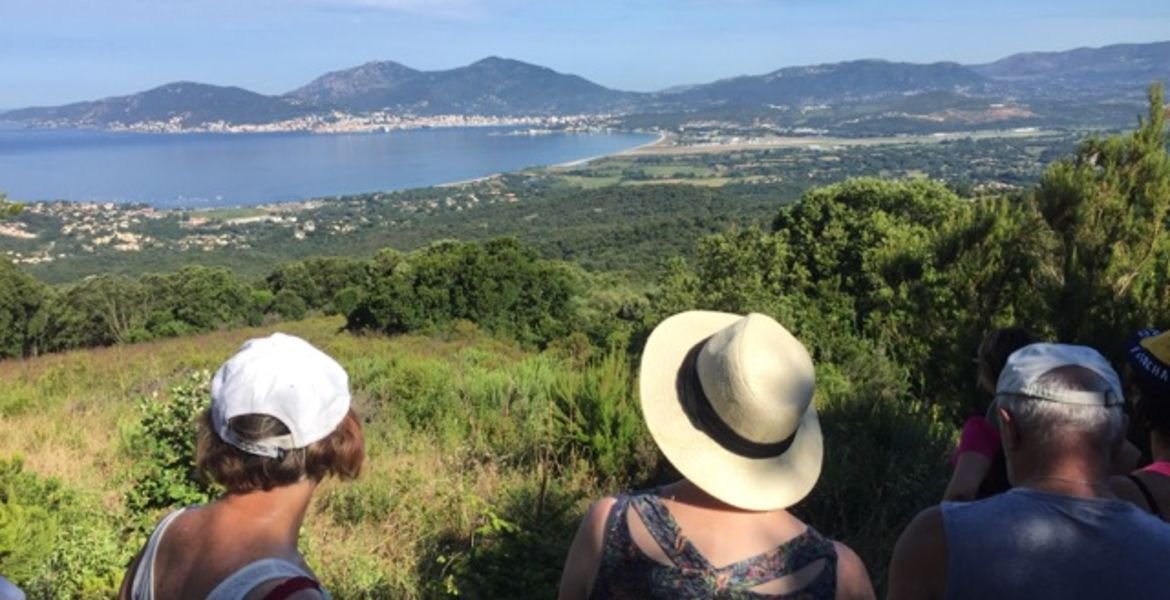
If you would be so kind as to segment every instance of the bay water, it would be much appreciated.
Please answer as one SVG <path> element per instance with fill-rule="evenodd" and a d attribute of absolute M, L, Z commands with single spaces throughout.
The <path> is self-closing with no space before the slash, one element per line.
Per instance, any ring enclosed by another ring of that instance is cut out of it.
<path fill-rule="evenodd" d="M 531 135 L 513 128 L 458 128 L 405 130 L 380 133 L 336 134 L 288 133 L 232 134 L 206 133 L 164 134 L 0 128 L 0 190 L 16 201 L 58 200 L 147 203 L 160 208 L 239 206 L 331 196 L 415 188 L 471 179 L 533 166 L 559 164 L 621 151 L 653 141 L 652 135 L 631 133 L 554 133 Z"/>

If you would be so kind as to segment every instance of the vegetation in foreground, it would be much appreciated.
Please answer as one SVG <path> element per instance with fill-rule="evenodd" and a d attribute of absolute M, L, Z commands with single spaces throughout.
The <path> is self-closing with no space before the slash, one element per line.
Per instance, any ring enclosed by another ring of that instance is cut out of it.
<path fill-rule="evenodd" d="M 823 475 L 812 495 L 793 509 L 823 532 L 857 548 L 880 587 L 894 537 L 914 513 L 937 500 L 946 476 L 945 457 L 956 418 L 976 408 L 970 354 L 984 330 L 1013 322 L 1052 339 L 1093 345 L 1110 356 L 1136 327 L 1170 322 L 1170 170 L 1161 92 L 1154 90 L 1149 118 L 1132 135 L 1084 142 L 1073 157 L 1054 163 L 1028 197 L 964 199 L 936 181 L 856 180 L 811 191 L 799 203 L 779 209 L 770 228 L 734 229 L 702 239 L 688 260 L 671 260 L 648 291 L 591 289 L 563 264 L 547 261 L 515 239 L 480 244 L 444 243 L 413 253 L 388 252 L 358 264 L 356 281 L 333 294 L 332 270 L 296 265 L 266 284 L 306 311 L 347 315 L 227 331 L 239 296 L 190 293 L 161 314 L 178 324 L 165 334 L 212 333 L 0 362 L 0 454 L 10 456 L 0 469 L 0 567 L 39 598 L 109 596 L 126 561 L 162 510 L 212 494 L 190 471 L 191 416 L 206 402 L 206 374 L 244 339 L 278 328 L 305 337 L 332 354 L 348 369 L 368 433 L 370 464 L 356 485 L 325 484 L 304 533 L 309 559 L 339 598 L 550 597 L 567 543 L 588 497 L 670 478 L 640 424 L 633 385 L 635 354 L 650 327 L 672 312 L 693 308 L 769 313 L 793 329 L 814 354 L 827 456 Z M 0 313 L 9 332 L 34 332 L 49 319 L 29 292 L 31 279 L 10 268 L 0 282 Z M 98 290 L 93 305 L 109 309 L 111 295 Z M 29 355 L 24 337 L 5 351 Z"/>

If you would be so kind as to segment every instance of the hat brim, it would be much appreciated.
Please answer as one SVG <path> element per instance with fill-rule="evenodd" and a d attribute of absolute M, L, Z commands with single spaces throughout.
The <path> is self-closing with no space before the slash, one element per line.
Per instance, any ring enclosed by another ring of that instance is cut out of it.
<path fill-rule="evenodd" d="M 786 452 L 774 458 L 750 459 L 731 452 L 692 425 L 680 402 L 677 390 L 678 373 L 691 347 L 742 318 L 742 315 L 705 311 L 691 311 L 672 316 L 657 326 L 648 338 L 642 355 L 640 373 L 640 403 L 645 421 L 653 439 L 665 456 L 684 477 L 715 498 L 742 509 L 758 511 L 783 509 L 796 504 L 810 492 L 820 475 L 823 459 L 823 438 L 816 411 L 812 401 L 802 417 L 792 443 Z"/>
<path fill-rule="evenodd" d="M 1161 336 L 1169 334 L 1157 329 L 1143 329 L 1131 338 L 1127 345 L 1126 359 L 1132 370 L 1136 374 L 1138 379 L 1157 386 L 1170 387 L 1170 364 L 1155 352 L 1155 350 L 1147 345 L 1150 340 L 1161 341 Z"/>

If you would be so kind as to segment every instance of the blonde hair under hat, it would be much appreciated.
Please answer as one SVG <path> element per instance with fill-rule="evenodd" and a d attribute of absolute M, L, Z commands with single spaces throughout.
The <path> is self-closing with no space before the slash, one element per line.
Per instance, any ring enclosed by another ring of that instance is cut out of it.
<path fill-rule="evenodd" d="M 823 456 L 822 434 L 813 402 L 815 378 L 812 360 L 801 342 L 771 317 L 755 313 L 746 316 L 708 311 L 693 311 L 676 314 L 660 323 L 648 338 L 641 361 L 640 390 L 642 413 L 652 436 L 659 448 L 684 477 L 712 496 L 728 504 L 748 510 L 773 510 L 789 507 L 808 495 L 820 475 Z"/>

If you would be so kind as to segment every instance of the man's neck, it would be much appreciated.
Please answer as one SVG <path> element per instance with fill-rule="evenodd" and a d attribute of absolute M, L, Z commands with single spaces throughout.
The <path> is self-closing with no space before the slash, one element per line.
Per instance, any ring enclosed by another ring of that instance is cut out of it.
<path fill-rule="evenodd" d="M 1065 461 L 1056 465 L 1040 465 L 1032 469 L 1023 469 L 1014 483 L 1017 487 L 1057 494 L 1086 498 L 1111 498 L 1116 497 L 1109 488 L 1107 470 L 1094 465 L 1079 464 L 1072 461 Z"/>

